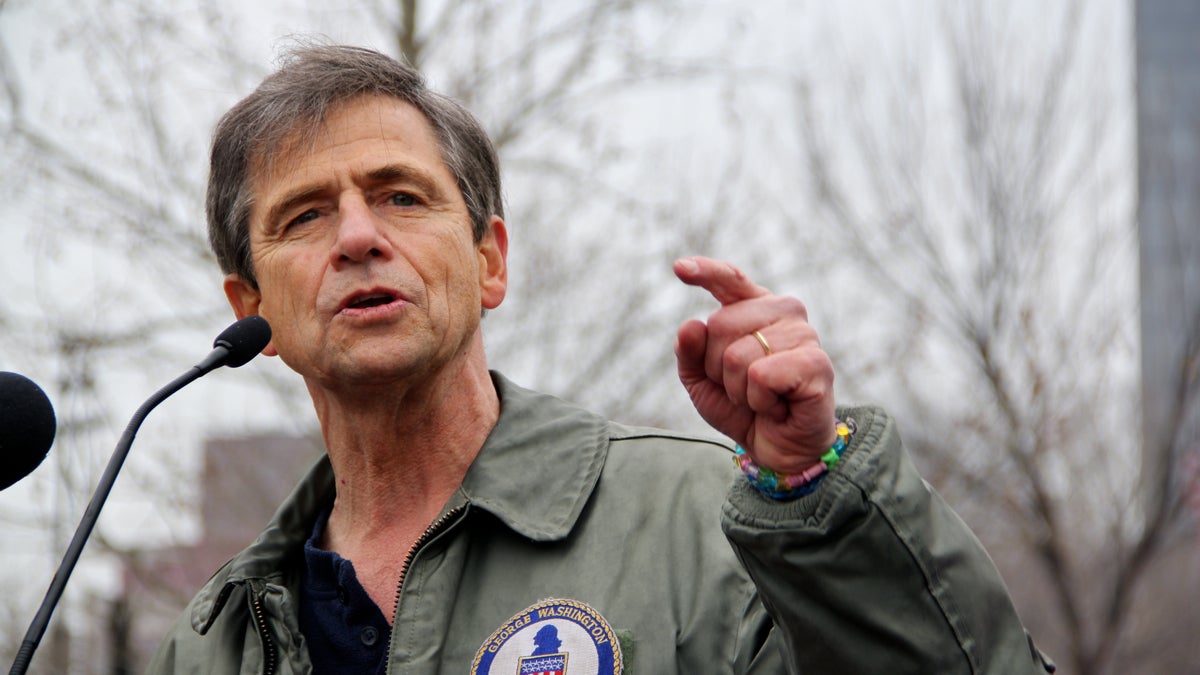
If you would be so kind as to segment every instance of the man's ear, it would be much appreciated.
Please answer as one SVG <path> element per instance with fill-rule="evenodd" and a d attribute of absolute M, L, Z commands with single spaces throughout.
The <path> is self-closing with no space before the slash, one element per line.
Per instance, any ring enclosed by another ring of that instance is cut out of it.
<path fill-rule="evenodd" d="M 477 246 L 479 259 L 479 278 L 482 309 L 487 310 L 494 309 L 500 305 L 506 295 L 507 287 L 507 258 L 508 238 L 505 223 L 500 217 L 493 215 L 489 220 L 488 229 Z"/>
<path fill-rule="evenodd" d="M 261 303 L 261 293 L 258 288 L 235 273 L 227 275 L 222 285 L 228 301 L 238 320 L 250 315 L 259 314 L 259 307 Z M 266 356 L 277 356 L 277 352 L 270 341 L 261 353 Z"/>

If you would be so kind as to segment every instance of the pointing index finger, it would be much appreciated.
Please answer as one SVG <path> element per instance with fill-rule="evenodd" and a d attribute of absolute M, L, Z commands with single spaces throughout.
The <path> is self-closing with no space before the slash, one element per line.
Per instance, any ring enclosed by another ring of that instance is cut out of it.
<path fill-rule="evenodd" d="M 703 288 L 712 294 L 723 306 L 737 302 L 771 294 L 769 290 L 755 283 L 741 270 L 730 263 L 698 256 L 677 260 L 674 265 L 674 270 L 678 278 L 686 284 Z"/>

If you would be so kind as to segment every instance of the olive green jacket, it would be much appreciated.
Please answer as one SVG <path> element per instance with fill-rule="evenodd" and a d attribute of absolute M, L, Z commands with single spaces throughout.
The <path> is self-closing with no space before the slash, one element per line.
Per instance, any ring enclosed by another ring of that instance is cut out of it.
<path fill-rule="evenodd" d="M 626 674 L 657 675 L 676 673 L 1046 673 L 1017 617 L 995 568 L 971 533 L 917 475 L 902 449 L 892 421 L 876 409 L 843 410 L 857 420 L 859 433 L 817 492 L 792 502 L 775 502 L 755 493 L 737 473 L 728 447 L 716 442 L 658 430 L 624 427 L 545 395 L 521 389 L 496 375 L 502 415 L 445 511 L 411 552 L 396 551 L 409 565 L 394 607 L 388 673 L 470 673 L 479 651 L 523 610 L 549 598 L 576 600 L 594 609 L 611 627 Z M 226 564 L 199 592 L 161 644 L 149 673 L 307 673 L 311 670 L 296 609 L 303 547 L 317 516 L 334 498 L 334 479 L 327 460 L 321 460 L 286 502 L 257 541 Z"/>

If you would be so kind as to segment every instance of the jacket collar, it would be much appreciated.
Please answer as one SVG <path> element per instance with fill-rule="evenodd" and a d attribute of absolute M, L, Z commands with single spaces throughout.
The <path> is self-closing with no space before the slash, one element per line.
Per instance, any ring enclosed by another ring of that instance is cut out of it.
<path fill-rule="evenodd" d="M 518 533 L 537 541 L 557 540 L 567 536 L 577 520 L 598 480 L 609 446 L 608 424 L 603 418 L 551 396 L 518 387 L 494 371 L 493 378 L 502 403 L 499 420 L 463 480 L 462 491 L 472 505 L 489 511 Z"/>
<path fill-rule="evenodd" d="M 493 370 L 492 377 L 500 399 L 500 417 L 465 476 L 460 491 L 470 506 L 490 512 L 516 532 L 535 541 L 550 541 L 565 538 L 572 529 L 597 483 L 609 446 L 609 423 L 599 416 L 548 395 L 523 389 Z M 336 485 L 327 455 L 320 459 L 276 513 L 275 517 L 253 544 L 240 553 L 197 594 L 190 620 L 197 632 L 204 633 L 219 614 L 234 586 L 256 578 L 280 577 L 287 557 L 297 554 L 309 536 L 318 513 L 333 501 Z"/>

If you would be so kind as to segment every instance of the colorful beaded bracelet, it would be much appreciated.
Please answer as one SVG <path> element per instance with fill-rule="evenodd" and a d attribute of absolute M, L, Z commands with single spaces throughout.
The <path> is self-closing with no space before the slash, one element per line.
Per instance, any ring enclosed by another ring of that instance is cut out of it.
<path fill-rule="evenodd" d="M 782 473 L 756 464 L 741 446 L 736 446 L 734 461 L 753 487 L 762 494 L 777 500 L 785 500 L 792 499 L 812 493 L 819 485 L 826 474 L 840 459 L 842 454 L 849 445 L 855 431 L 854 421 L 850 419 L 846 421 L 837 421 L 836 429 L 837 437 L 833 446 L 822 455 L 819 462 L 803 472 L 792 474 Z"/>

